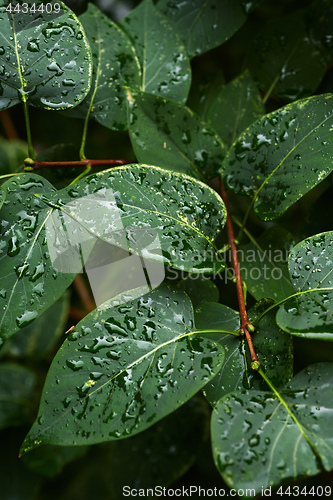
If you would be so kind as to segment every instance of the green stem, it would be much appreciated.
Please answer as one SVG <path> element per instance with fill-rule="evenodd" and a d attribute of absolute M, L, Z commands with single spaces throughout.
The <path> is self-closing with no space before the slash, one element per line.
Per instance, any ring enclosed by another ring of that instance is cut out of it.
<path fill-rule="evenodd" d="M 78 181 L 90 172 L 91 168 L 91 166 L 92 165 L 88 164 L 86 169 L 73 180 L 69 185 L 69 186 L 77 182 Z"/>
<path fill-rule="evenodd" d="M 10 177 L 19 175 L 23 172 L 18 172 L 20 173 L 14 173 L 1 175 L 0 178 L 1 179 Z"/>
<path fill-rule="evenodd" d="M 277 83 L 280 78 L 280 74 L 279 73 L 273 81 L 271 85 L 263 99 L 263 103 L 266 104 L 267 101 L 273 90 Z"/>
<path fill-rule="evenodd" d="M 312 292 L 333 291 L 333 287 L 326 287 L 322 288 L 315 288 L 303 291 L 299 291 L 271 305 L 258 316 L 255 319 L 252 323 L 254 326 L 257 325 L 262 318 L 263 316 L 276 307 L 278 307 L 289 300 L 298 296 L 307 294 Z"/>
<path fill-rule="evenodd" d="M 84 122 L 84 126 L 82 136 L 81 144 L 80 148 L 79 153 L 80 160 L 84 160 L 86 159 L 85 154 L 85 147 L 87 134 L 89 121 L 90 111 L 91 108 L 89 108 L 89 109 Z"/>
<path fill-rule="evenodd" d="M 196 334 L 215 333 L 224 333 L 236 336 L 241 336 L 241 335 L 240 331 L 233 331 L 221 329 L 211 329 L 207 330 L 196 330 L 192 333 Z"/>
<path fill-rule="evenodd" d="M 24 114 L 25 119 L 28 147 L 28 153 L 29 157 L 33 160 L 36 160 L 36 158 L 32 143 L 31 131 L 30 124 L 27 99 L 24 95 L 22 100 L 23 104 Z"/>
<path fill-rule="evenodd" d="M 244 217 L 242 223 L 237 223 L 240 227 L 240 229 L 236 238 L 237 242 L 239 242 L 241 241 L 243 230 L 245 233 L 245 226 L 250 213 L 255 201 L 257 193 L 256 192 L 254 196 L 251 201 L 251 202 L 248 207 Z"/>

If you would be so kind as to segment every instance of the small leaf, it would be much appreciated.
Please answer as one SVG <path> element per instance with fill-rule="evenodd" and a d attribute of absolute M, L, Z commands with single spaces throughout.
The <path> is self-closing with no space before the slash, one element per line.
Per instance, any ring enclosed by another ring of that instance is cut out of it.
<path fill-rule="evenodd" d="M 258 89 L 248 71 L 246 71 L 227 85 L 223 86 L 209 105 L 206 119 L 218 134 L 223 142 L 229 146 L 233 143 L 236 138 L 253 122 L 265 114 L 265 110 L 263 102 Z"/>
<path fill-rule="evenodd" d="M 80 105 L 69 111 L 69 116 L 84 117 L 88 114 L 98 122 L 107 127 L 114 130 L 125 130 L 127 125 L 125 84 L 133 88 L 141 84 L 141 69 L 133 47 L 129 39 L 123 31 L 109 19 L 93 4 L 89 3 L 87 11 L 79 17 L 84 28 L 90 44 L 93 56 L 93 75 L 91 89 L 86 98 Z"/>
<path fill-rule="evenodd" d="M 239 259 L 242 275 L 242 277 L 246 284 L 248 292 L 257 300 L 264 298 L 271 298 L 277 301 L 282 299 L 291 294 L 293 290 L 290 279 L 287 263 L 289 252 L 296 242 L 295 238 L 288 232 L 280 226 L 275 226 L 268 229 L 255 240 L 245 245 L 239 246 L 237 254 Z"/>
<path fill-rule="evenodd" d="M 270 220 L 280 217 L 289 207 L 320 182 L 333 170 L 333 143 L 331 139 L 333 124 L 333 99 L 331 94 L 327 94 L 304 99 L 288 105 L 263 117 L 250 126 L 237 140 L 227 154 L 221 170 L 226 185 L 236 193 L 255 197 L 254 208 L 257 215 L 263 220 Z"/>
<path fill-rule="evenodd" d="M 333 443 L 331 429 L 333 414 L 332 399 L 333 363 L 322 363 L 310 367 L 296 375 L 279 395 L 283 399 L 284 403 L 272 392 L 255 391 L 247 392 L 233 392 L 223 398 L 217 403 L 212 416 L 212 438 L 213 453 L 216 465 L 226 483 L 232 488 L 241 489 L 252 488 L 258 496 L 264 488 L 273 487 L 285 482 L 294 481 L 305 476 L 310 476 L 333 468 Z"/>
<path fill-rule="evenodd" d="M 3 314 L 0 320 L 0 331 L 1 343 L 18 330 L 28 325 L 54 303 L 71 283 L 77 274 L 60 274 L 53 268 L 46 239 L 45 226 L 52 213 L 53 209 L 40 202 L 34 194 L 49 192 L 55 189 L 46 180 L 37 175 L 28 173 L 16 176 L 7 181 L 2 187 L 6 192 L 6 199 L 1 210 L 1 231 L 0 254 L 1 265 L 0 270 L 0 306 Z"/>
<path fill-rule="evenodd" d="M 24 100 L 35 106 L 47 109 L 64 109 L 75 106 L 84 99 L 90 87 L 92 64 L 92 59 L 89 45 L 82 26 L 74 14 L 62 2 L 54 3 L 52 9 L 43 9 L 42 13 L 37 9 L 44 4 L 41 0 L 37 0 L 34 4 L 36 8 L 34 13 L 31 8 L 27 13 L 15 13 L 13 7 L 11 15 L 7 13 L 5 7 L 0 7 L 0 55 L 1 59 L 0 74 L 0 90 L 1 94 L 0 109 L 6 109 Z"/>
<path fill-rule="evenodd" d="M 129 129 L 130 137 L 134 151 L 139 161 L 160 166 L 167 169 L 186 173 L 201 180 L 216 177 L 226 152 L 226 148 L 214 130 L 197 115 L 189 109 L 174 102 L 152 94 L 132 92 L 128 94 L 129 108 Z"/>
<path fill-rule="evenodd" d="M 276 318 L 280 327 L 289 333 L 297 336 L 327 340 L 333 340 L 333 271 L 332 267 L 333 257 L 333 232 L 329 231 L 310 237 L 302 241 L 291 250 L 288 261 L 290 276 L 294 290 L 299 293 L 292 300 L 288 300 L 279 310 Z"/>
<path fill-rule="evenodd" d="M 312 94 L 318 87 L 326 71 L 326 58 L 320 45 L 314 43 L 306 28 L 302 13 L 298 12 L 290 16 L 283 17 L 277 21 L 263 28 L 254 39 L 250 45 L 245 62 L 251 73 L 265 91 L 272 93 L 286 101 L 292 101 Z"/>
<path fill-rule="evenodd" d="M 188 52 L 191 57 L 201 54 L 223 43 L 233 35 L 242 25 L 245 21 L 249 12 L 256 4 L 261 3 L 258 0 L 249 2 L 242 0 L 209 0 L 203 3 L 202 0 L 187 0 L 180 2 L 177 0 L 159 0 L 157 6 L 171 21 L 175 25 L 186 44 Z"/>
<path fill-rule="evenodd" d="M 163 286 L 149 294 L 116 307 L 110 307 L 108 302 L 84 318 L 69 336 L 53 360 L 44 388 L 38 417 L 22 447 L 22 453 L 42 443 L 68 445 L 89 444 L 122 438 L 139 433 L 173 411 L 187 401 L 219 370 L 224 357 L 221 347 L 193 333 L 193 310 L 190 300 L 184 292 L 176 292 Z"/>
<path fill-rule="evenodd" d="M 89 176 L 58 192 L 41 198 L 44 203 L 57 209 L 48 223 L 51 244 L 55 226 L 60 241 L 57 248 L 51 245 L 52 260 L 58 263 L 61 269 L 76 269 L 78 273 L 90 252 L 90 246 L 97 238 L 148 260 L 156 261 L 187 272 L 212 273 L 225 265 L 218 255 L 214 240 L 224 225 L 226 216 L 225 206 L 217 193 L 206 185 L 186 175 L 172 172 L 152 166 L 134 164 L 108 170 Z M 73 257 L 69 263 L 62 258 L 67 253 Z"/>
<path fill-rule="evenodd" d="M 29 369 L 18 364 L 12 363 L 2 363 L 0 366 L 0 428 L 13 427 L 28 424 L 32 407 L 31 400 L 36 382 L 35 374 Z"/>
<path fill-rule="evenodd" d="M 189 91 L 191 80 L 191 71 L 190 62 L 184 44 L 174 26 L 154 5 L 151 0 L 143 0 L 139 5 L 120 21 L 119 25 L 127 34 L 132 41 L 142 68 L 142 78 L 141 89 L 146 92 L 160 95 L 184 104 Z"/>

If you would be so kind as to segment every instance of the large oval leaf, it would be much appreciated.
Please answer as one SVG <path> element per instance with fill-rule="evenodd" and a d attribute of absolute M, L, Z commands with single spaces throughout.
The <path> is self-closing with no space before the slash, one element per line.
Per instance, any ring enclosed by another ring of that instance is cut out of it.
<path fill-rule="evenodd" d="M 226 152 L 226 147 L 211 126 L 188 108 L 180 105 L 170 100 L 146 93 L 128 92 L 129 110 L 129 129 L 130 137 L 134 151 L 139 161 L 160 166 L 167 169 L 186 173 L 201 180 L 210 179 L 216 176 L 221 165 Z"/>
<path fill-rule="evenodd" d="M 243 0 L 209 0 L 204 2 L 201 0 L 187 0 L 179 2 L 178 0 L 159 0 L 157 6 L 170 20 L 176 27 L 181 35 L 185 43 L 189 54 L 193 57 L 217 46 L 221 44 L 231 37 L 241 26 L 245 21 L 249 12 L 260 0 L 248 2 Z"/>
<path fill-rule="evenodd" d="M 43 202 L 59 210 L 54 212 L 52 224 L 48 227 L 53 235 L 53 226 L 57 228 L 58 236 L 62 233 L 63 246 L 59 246 L 58 259 L 64 250 L 79 243 L 88 246 L 87 254 L 89 255 L 89 239 L 98 238 L 137 255 L 190 272 L 211 273 L 223 268 L 224 264 L 218 253 L 214 241 L 225 223 L 226 211 L 223 202 L 216 192 L 204 184 L 186 175 L 172 172 L 152 166 L 134 164 L 107 170 L 90 176 L 59 192 L 42 197 Z M 57 250 L 52 244 L 50 252 L 56 254 Z M 76 268 L 80 270 L 82 266 L 79 258 Z M 79 237 L 74 233 L 81 229 Z"/>
<path fill-rule="evenodd" d="M 318 42 L 314 43 L 312 36 L 309 35 L 303 18 L 304 12 L 300 11 L 290 16 L 284 17 L 260 30 L 250 45 L 248 54 L 245 60 L 245 65 L 250 69 L 251 73 L 258 82 L 260 87 L 267 92 L 273 93 L 282 99 L 288 102 L 310 95 L 317 89 L 326 71 L 327 61 L 323 49 Z"/>
<path fill-rule="evenodd" d="M 73 280 L 76 273 L 63 274 L 59 273 L 53 268 L 47 244 L 45 226 L 52 213 L 53 209 L 40 202 L 33 194 L 49 192 L 53 189 L 52 185 L 41 177 L 30 173 L 16 176 L 5 183 L 3 187 L 6 192 L 6 199 L 1 210 L 0 273 L 0 305 L 2 313 L 0 320 L 0 333 L 1 343 L 16 331 L 30 323 L 55 302 Z"/>
<path fill-rule="evenodd" d="M 307 476 L 314 475 L 324 470 L 330 470 L 333 466 L 333 442 L 331 428 L 333 413 L 333 363 L 325 363 L 312 366 L 298 374 L 279 394 L 279 399 L 275 393 L 261 391 L 241 392 L 233 392 L 221 399 L 214 409 L 212 417 L 212 429 L 213 451 L 215 462 L 223 478 L 230 487 L 255 489 L 257 496 L 262 492 L 261 488 L 266 488 Z"/>
<path fill-rule="evenodd" d="M 333 231 L 313 236 L 302 241 L 291 250 L 288 261 L 290 277 L 292 284 L 297 296 L 282 306 L 279 310 L 276 318 L 279 326 L 289 333 L 299 336 L 313 338 L 320 338 L 324 340 L 333 340 L 333 270 L 332 266 L 333 258 Z"/>
<path fill-rule="evenodd" d="M 82 26 L 77 18 L 62 2 L 50 3 L 51 8 L 46 9 L 45 2 L 38 0 L 34 3 L 35 9 L 29 9 L 29 4 L 25 3 L 29 12 L 25 12 L 23 4 L 16 3 L 20 6 L 20 13 L 14 12 L 14 5 L 11 13 L 6 12 L 6 7 L 0 7 L 0 56 L 1 60 L 0 73 L 1 77 L 0 84 L 0 110 L 10 107 L 18 103 L 23 99 L 36 106 L 48 109 L 64 109 L 75 106 L 83 100 L 90 88 L 92 65 L 91 51 Z"/>
<path fill-rule="evenodd" d="M 81 104 L 69 112 L 70 116 L 79 117 L 84 117 L 88 114 L 102 125 L 115 130 L 124 130 L 127 126 L 126 97 L 125 84 L 133 88 L 141 85 L 141 69 L 133 47 L 129 39 L 123 31 L 109 19 L 93 4 L 89 3 L 87 11 L 79 17 L 84 28 L 90 44 L 93 56 L 93 76 L 91 89 L 86 98 Z"/>
<path fill-rule="evenodd" d="M 267 115 L 253 124 L 240 136 L 226 156 L 222 169 L 222 175 L 228 187 L 237 193 L 255 197 L 254 210 L 259 217 L 264 220 L 272 220 L 282 215 L 288 208 L 327 176 L 333 169 L 333 143 L 331 139 L 333 124 L 333 94 L 327 94 L 304 99 L 288 105 Z"/>
<path fill-rule="evenodd" d="M 111 307 L 108 302 L 84 318 L 76 327 L 55 357 L 49 371 L 43 393 L 38 417 L 22 446 L 22 453 L 40 444 L 87 444 L 123 438 L 140 432 L 176 409 L 191 397 L 219 370 L 224 357 L 223 348 L 193 333 L 193 309 L 188 296 L 183 292 L 177 292 L 163 286 L 149 294 L 116 307 Z"/>
<path fill-rule="evenodd" d="M 142 78 L 141 89 L 146 92 L 157 94 L 174 100 L 183 104 L 185 103 L 189 90 L 191 81 L 191 71 L 190 62 L 184 44 L 177 31 L 164 15 L 156 8 L 151 0 L 145 0 L 120 21 L 119 25 L 128 35 L 132 41 L 142 68 Z"/>

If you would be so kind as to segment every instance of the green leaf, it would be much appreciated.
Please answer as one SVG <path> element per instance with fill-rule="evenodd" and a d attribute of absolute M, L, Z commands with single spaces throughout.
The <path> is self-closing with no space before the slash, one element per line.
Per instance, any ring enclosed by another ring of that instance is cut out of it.
<path fill-rule="evenodd" d="M 236 138 L 253 122 L 265 114 L 265 110 L 263 102 L 257 87 L 247 70 L 227 85 L 223 86 L 210 103 L 207 112 L 206 120 L 219 135 L 222 141 L 230 147 Z"/>
<path fill-rule="evenodd" d="M 87 11 L 79 17 L 84 28 L 91 47 L 93 58 L 93 75 L 91 88 L 85 100 L 74 109 L 69 111 L 69 116 L 84 117 L 88 114 L 98 122 L 107 127 L 114 130 L 125 130 L 127 125 L 126 100 L 125 84 L 133 88 L 141 86 L 141 68 L 130 40 L 122 30 L 102 13 L 95 5 L 89 3 Z"/>
<path fill-rule="evenodd" d="M 221 87 L 225 85 L 225 79 L 221 70 L 211 75 L 205 76 L 199 79 L 196 83 L 192 85 L 190 91 L 187 101 L 187 106 L 200 116 L 203 120 L 207 121 L 207 113 L 212 103 L 215 99 L 221 88 Z"/>
<path fill-rule="evenodd" d="M 69 305 L 69 296 L 66 292 L 40 316 L 30 324 L 23 328 L 10 338 L 6 340 L 5 344 L 0 352 L 0 356 L 23 357 L 29 357 L 38 358 L 45 357 L 50 351 L 56 347 L 61 337 L 66 330 Z"/>
<path fill-rule="evenodd" d="M 221 369 L 215 377 L 204 387 L 203 392 L 209 402 L 213 406 L 224 396 L 230 392 L 243 389 L 260 390 L 266 389 L 266 384 L 256 372 L 251 369 L 251 358 L 244 338 L 223 332 L 223 330 L 236 331 L 240 329 L 240 322 L 239 313 L 222 304 L 204 303 L 195 310 L 195 324 L 198 329 L 222 329 L 221 333 L 207 333 L 206 337 L 222 345 L 225 350 L 226 357 Z M 287 383 L 293 375 L 293 351 L 292 338 L 275 325 L 275 312 L 271 312 L 262 318 L 258 327 L 252 335 L 254 347 L 261 364 L 274 384 L 278 387 Z M 248 313 L 250 322 L 267 307 L 267 301 L 260 301 Z"/>
<path fill-rule="evenodd" d="M 148 294 L 113 308 L 108 302 L 84 318 L 69 336 L 56 355 L 49 370 L 42 397 L 38 417 L 22 446 L 22 453 L 42 443 L 68 445 L 89 444 L 122 438 L 139 433 L 176 409 L 194 395 L 220 368 L 224 355 L 221 347 L 193 333 L 193 309 L 188 296 L 183 292 L 175 292 L 164 286 Z M 92 422 L 99 423 L 92 426 Z"/>
<path fill-rule="evenodd" d="M 212 178 L 216 176 L 221 165 L 227 149 L 214 130 L 197 115 L 189 109 L 171 101 L 152 94 L 131 92 L 128 96 L 129 106 L 129 129 L 130 137 L 135 154 L 139 161 L 160 166 L 170 170 L 182 172 L 202 180 Z"/>
<path fill-rule="evenodd" d="M 279 226 L 275 226 L 266 230 L 256 239 L 245 245 L 239 246 L 237 253 L 239 260 L 242 274 L 242 278 L 245 282 L 249 293 L 257 300 L 264 298 L 271 298 L 277 301 L 282 300 L 293 292 L 289 274 L 287 262 L 289 252 L 296 242 L 295 238 L 287 231 L 283 228 Z"/>
<path fill-rule="evenodd" d="M 184 104 L 188 94 L 191 82 L 191 71 L 190 62 L 184 45 L 177 31 L 164 15 L 155 7 L 151 0 L 143 0 L 139 5 L 120 21 L 119 25 L 127 34 L 132 41 L 142 68 L 142 80 L 141 87 L 143 91 L 160 95 Z"/>
<path fill-rule="evenodd" d="M 280 392 L 252 391 L 248 393 L 239 391 L 230 394 L 221 399 L 214 409 L 212 417 L 212 431 L 213 453 L 216 465 L 224 479 L 231 488 L 254 488 L 258 496 L 261 492 L 261 487 L 266 488 L 307 476 L 315 475 L 323 470 L 330 470 L 333 466 L 333 444 L 331 428 L 333 413 L 332 401 L 333 381 L 333 363 L 323 363 L 312 366 L 301 372 Z"/>
<path fill-rule="evenodd" d="M 192 302 L 194 308 L 206 302 L 218 302 L 219 298 L 219 291 L 217 287 L 211 279 L 206 277 L 199 274 L 189 274 L 186 278 L 182 279 L 177 285 L 177 289 L 182 290 L 188 294 Z"/>
<path fill-rule="evenodd" d="M 31 411 L 31 400 L 36 382 L 35 374 L 29 369 L 14 363 L 2 363 L 0 366 L 0 428 L 19 426 L 28 422 Z"/>
<path fill-rule="evenodd" d="M 0 187 L 0 208 L 1 208 L 5 200 L 6 194 L 4 190 Z"/>
<path fill-rule="evenodd" d="M 214 241 L 225 222 L 226 216 L 225 206 L 217 193 L 206 185 L 186 175 L 172 172 L 153 166 L 135 164 L 107 170 L 91 175 L 56 193 L 41 198 L 44 203 L 58 209 L 54 216 L 54 222 L 59 232 L 62 228 L 64 247 L 69 235 L 78 230 L 82 231 L 82 243 L 85 239 L 89 247 L 91 239 L 98 238 L 132 253 L 188 272 L 213 273 L 224 265 L 218 254 Z"/>
<path fill-rule="evenodd" d="M 327 94 L 304 99 L 288 105 L 263 117 L 250 126 L 236 141 L 226 156 L 221 170 L 225 182 L 228 187 L 237 193 L 255 197 L 254 208 L 257 215 L 263 220 L 270 220 L 280 217 L 288 208 L 327 176 L 333 169 L 333 144 L 331 140 L 333 124 L 333 98 L 332 94 Z"/>
<path fill-rule="evenodd" d="M 302 241 L 291 250 L 288 261 L 290 277 L 297 296 L 282 305 L 277 314 L 277 321 L 280 327 L 287 332 L 297 336 L 327 340 L 333 340 L 333 272 L 332 268 L 333 254 L 333 232 L 329 231 L 310 237 Z"/>
<path fill-rule="evenodd" d="M 247 56 L 244 63 L 254 77 L 259 83 L 260 87 L 268 93 L 272 93 L 286 101 L 292 101 L 312 94 L 318 87 L 326 71 L 327 62 L 323 49 L 317 41 L 316 45 L 306 28 L 302 13 L 298 12 L 290 16 L 284 17 L 262 29 L 250 44 Z"/>
<path fill-rule="evenodd" d="M 169 19 L 172 24 L 176 26 L 186 45 L 188 53 L 192 57 L 203 53 L 223 43 L 231 37 L 242 25 L 245 21 L 249 12 L 259 1 L 249 2 L 242 0 L 209 0 L 204 2 L 201 0 L 187 0 L 180 2 L 177 0 L 159 0 L 157 6 Z"/>
<path fill-rule="evenodd" d="M 7 140 L 0 137 L 0 183 L 4 183 L 3 182 L 5 178 L 2 179 L 1 176 L 7 174 L 16 172 L 18 167 L 24 160 L 27 156 L 27 144 L 20 140 Z"/>
<path fill-rule="evenodd" d="M 47 109 L 64 109 L 75 106 L 83 100 L 90 88 L 92 61 L 89 45 L 81 24 L 73 13 L 61 2 L 54 3 L 50 14 L 45 8 L 42 14 L 37 8 L 44 3 L 39 0 L 35 2 L 35 12 L 23 12 L 22 5 L 19 13 L 7 13 L 5 7 L 0 7 L 0 56 L 1 60 L 0 73 L 0 110 L 8 108 L 22 101 L 28 100 L 29 104 Z"/>
<path fill-rule="evenodd" d="M 51 262 L 47 244 L 45 226 L 52 213 L 53 209 L 42 204 L 34 194 L 49 192 L 53 190 L 53 186 L 40 176 L 28 173 L 16 176 L 7 181 L 2 187 L 6 192 L 6 200 L 1 210 L 0 270 L 0 307 L 3 312 L 0 322 L 0 334 L 2 341 L 10 336 L 18 330 L 28 325 L 56 301 L 74 279 L 77 273 L 67 274 L 60 274 L 53 267 Z"/>

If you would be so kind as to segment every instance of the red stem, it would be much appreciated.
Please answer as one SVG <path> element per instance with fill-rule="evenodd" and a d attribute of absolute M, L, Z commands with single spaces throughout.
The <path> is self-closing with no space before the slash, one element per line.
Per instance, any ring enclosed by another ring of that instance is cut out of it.
<path fill-rule="evenodd" d="M 255 352 L 251 335 L 248 329 L 249 322 L 245 305 L 240 268 L 237 252 L 237 248 L 235 244 L 235 239 L 228 200 L 227 193 L 223 184 L 220 180 L 220 189 L 221 195 L 227 210 L 227 219 L 226 223 L 228 236 L 228 240 L 231 252 L 236 283 L 237 294 L 241 323 L 241 331 L 245 334 L 250 352 L 252 362 L 258 362 L 258 358 Z"/>

